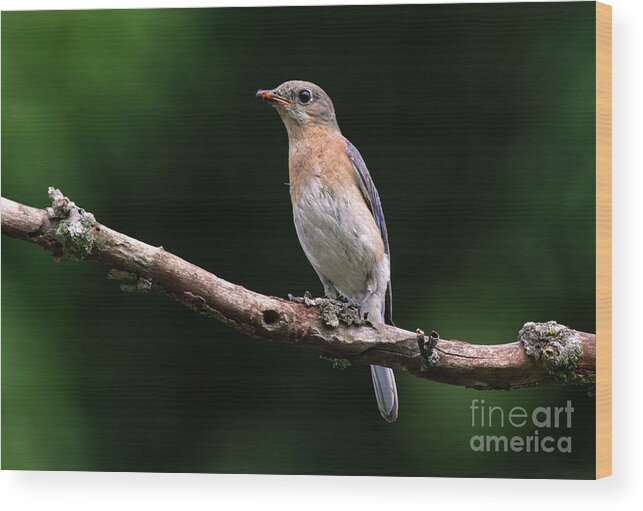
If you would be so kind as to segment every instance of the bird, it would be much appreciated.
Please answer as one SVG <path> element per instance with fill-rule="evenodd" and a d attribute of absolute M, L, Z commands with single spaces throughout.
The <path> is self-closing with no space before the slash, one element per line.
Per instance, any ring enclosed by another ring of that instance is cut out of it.
<path fill-rule="evenodd" d="M 379 195 L 362 156 L 355 146 L 343 136 L 338 124 L 332 100 L 324 90 L 314 83 L 298 80 L 285 81 L 274 89 L 259 89 L 255 95 L 275 107 L 286 129 L 289 143 L 289 184 L 295 230 L 304 252 L 322 283 L 325 296 L 330 299 L 342 298 L 349 303 L 357 305 L 366 319 L 373 324 L 392 324 L 392 293 L 390 273 L 390 253 L 387 230 Z M 371 375 L 377 403 L 381 416 L 388 422 L 396 422 L 398 415 L 398 397 L 394 371 L 390 368 L 371 364 Z"/>

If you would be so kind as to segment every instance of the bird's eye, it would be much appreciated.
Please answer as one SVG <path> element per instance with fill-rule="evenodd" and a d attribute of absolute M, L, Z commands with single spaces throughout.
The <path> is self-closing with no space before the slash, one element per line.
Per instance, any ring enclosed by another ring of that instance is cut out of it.
<path fill-rule="evenodd" d="M 306 89 L 303 89 L 299 92 L 298 97 L 299 99 L 302 104 L 306 104 L 310 102 L 312 98 L 312 95 L 310 91 Z"/>

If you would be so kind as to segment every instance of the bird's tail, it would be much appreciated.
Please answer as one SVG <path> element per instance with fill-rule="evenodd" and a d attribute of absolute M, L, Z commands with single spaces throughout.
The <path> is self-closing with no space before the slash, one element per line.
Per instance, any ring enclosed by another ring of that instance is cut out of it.
<path fill-rule="evenodd" d="M 375 365 L 370 365 L 371 369 L 372 379 L 379 411 L 384 419 L 390 423 L 396 421 L 398 414 L 398 398 L 395 378 L 393 370 L 389 368 Z"/>

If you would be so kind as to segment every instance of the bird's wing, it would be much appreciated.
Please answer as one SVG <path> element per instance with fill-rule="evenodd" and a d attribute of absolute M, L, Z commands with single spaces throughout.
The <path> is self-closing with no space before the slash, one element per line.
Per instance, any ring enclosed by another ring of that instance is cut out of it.
<path fill-rule="evenodd" d="M 361 155 L 355 146 L 345 138 L 347 154 L 352 163 L 358 178 L 358 182 L 362 193 L 378 227 L 382 238 L 386 255 L 390 258 L 390 253 L 387 229 L 379 195 L 377 190 L 366 165 Z M 390 279 L 389 280 L 386 294 L 384 316 L 385 323 L 393 325 L 392 316 L 392 289 Z"/>

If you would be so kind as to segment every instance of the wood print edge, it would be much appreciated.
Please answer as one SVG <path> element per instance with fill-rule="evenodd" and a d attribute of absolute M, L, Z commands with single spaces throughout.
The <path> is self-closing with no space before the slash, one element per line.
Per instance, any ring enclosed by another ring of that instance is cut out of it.
<path fill-rule="evenodd" d="M 612 271 L 611 264 L 612 256 L 611 235 L 612 213 L 611 209 L 612 195 L 612 113 L 611 109 L 612 91 L 612 10 L 611 6 L 597 2 L 596 7 L 596 335 L 597 345 L 596 366 L 596 479 L 612 475 L 612 295 L 611 291 Z"/>

